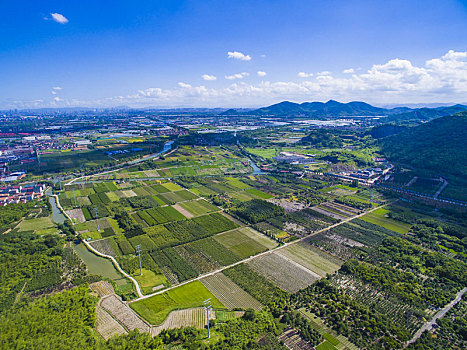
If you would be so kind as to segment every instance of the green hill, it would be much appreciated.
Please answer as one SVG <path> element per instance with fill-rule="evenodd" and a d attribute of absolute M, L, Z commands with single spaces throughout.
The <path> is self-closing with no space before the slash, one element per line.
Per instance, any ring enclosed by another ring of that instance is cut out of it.
<path fill-rule="evenodd" d="M 411 128 L 396 135 L 385 138 L 380 141 L 383 153 L 391 160 L 397 163 L 407 164 L 421 170 L 425 170 L 435 175 L 448 176 L 453 176 L 457 178 L 464 177 L 467 173 L 467 112 L 463 112 L 452 116 L 438 118 L 416 127 Z"/>

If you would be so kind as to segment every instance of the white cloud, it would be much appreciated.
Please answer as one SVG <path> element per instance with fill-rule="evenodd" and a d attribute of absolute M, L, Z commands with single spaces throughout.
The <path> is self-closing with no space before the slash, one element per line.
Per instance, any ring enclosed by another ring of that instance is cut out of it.
<path fill-rule="evenodd" d="M 246 72 L 241 72 L 243 73 L 238 73 L 231 75 L 224 76 L 226 77 L 224 78 L 228 80 L 243 79 L 245 77 L 249 76 L 250 74 Z"/>
<path fill-rule="evenodd" d="M 58 92 L 62 90 L 62 88 L 58 86 L 54 87 L 52 87 L 51 94 L 53 95 L 57 95 Z"/>
<path fill-rule="evenodd" d="M 313 73 L 299 72 L 297 75 L 298 77 L 303 78 L 308 78 L 313 76 Z"/>
<path fill-rule="evenodd" d="M 343 70 L 343 73 L 347 74 L 351 74 L 354 73 L 354 69 L 352 68 L 347 69 Z"/>
<path fill-rule="evenodd" d="M 325 101 L 331 99 L 342 101 L 361 100 L 371 103 L 385 104 L 392 103 L 416 103 L 429 101 L 444 102 L 466 102 L 467 90 L 467 52 L 450 51 L 441 57 L 426 60 L 424 64 L 414 65 L 410 60 L 397 58 L 391 59 L 384 63 L 376 64 L 361 71 L 357 70 L 352 74 L 341 77 L 335 77 L 328 73 L 322 72 L 315 77 L 308 73 L 305 80 L 296 81 L 262 81 L 254 85 L 243 81 L 230 81 L 225 86 L 217 88 L 208 88 L 202 85 L 196 87 L 182 81 L 172 88 L 154 87 L 139 91 L 131 95 L 84 101 L 60 99 L 53 101 L 2 101 L 2 107 L 11 108 L 34 108 L 61 105 L 99 107 L 126 105 L 135 107 L 152 106 L 168 107 L 185 106 L 201 107 L 228 106 L 251 106 L 266 105 L 283 100 L 304 101 Z M 249 75 L 245 72 L 225 77 L 229 80 L 240 79 Z"/>
<path fill-rule="evenodd" d="M 69 21 L 64 15 L 57 13 L 51 13 L 51 18 L 56 22 L 61 24 L 65 24 L 69 22 Z"/>
<path fill-rule="evenodd" d="M 216 76 L 207 74 L 203 74 L 202 77 L 203 80 L 210 81 L 215 81 L 217 79 Z"/>
<path fill-rule="evenodd" d="M 54 97 L 54 101 L 58 102 L 62 100 L 58 97 Z"/>
<path fill-rule="evenodd" d="M 318 71 L 317 76 L 327 76 L 331 74 L 329 71 L 321 71 L 323 72 L 319 72 Z"/>
<path fill-rule="evenodd" d="M 267 75 L 267 73 L 263 71 L 257 71 L 257 75 L 260 77 L 263 77 Z"/>
<path fill-rule="evenodd" d="M 193 87 L 189 84 L 182 82 L 180 82 L 178 83 L 179 87 L 184 88 L 189 88 Z"/>
<path fill-rule="evenodd" d="M 249 61 L 251 60 L 251 56 L 243 54 L 243 53 L 236 51 L 232 51 L 234 52 L 229 51 L 228 54 L 228 58 L 231 59 L 231 58 L 240 60 L 245 61 Z"/>

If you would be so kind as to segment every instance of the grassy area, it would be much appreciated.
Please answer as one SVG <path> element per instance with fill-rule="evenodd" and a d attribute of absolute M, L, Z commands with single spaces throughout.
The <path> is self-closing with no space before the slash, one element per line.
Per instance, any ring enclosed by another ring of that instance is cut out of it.
<path fill-rule="evenodd" d="M 179 203 L 179 205 L 192 214 L 192 215 L 197 216 L 205 214 L 211 212 L 220 210 L 217 207 L 202 199 L 200 200 L 196 200 L 187 202 Z"/>
<path fill-rule="evenodd" d="M 146 299 L 140 300 L 130 304 L 131 308 L 149 322 L 157 325 L 162 323 L 172 310 L 198 307 L 202 306 L 204 300 L 211 298 L 211 305 L 215 308 L 226 308 L 208 289 L 204 287 L 202 283 L 198 281 L 194 281 L 163 293 L 154 296 Z"/>
<path fill-rule="evenodd" d="M 247 152 L 248 152 L 257 156 L 268 159 L 272 159 L 273 157 L 277 156 L 280 151 L 279 149 L 271 148 L 264 149 L 262 148 L 246 148 Z"/>
<path fill-rule="evenodd" d="M 145 294 L 149 294 L 153 292 L 153 288 L 162 284 L 167 287 L 169 284 L 166 278 L 163 274 L 156 274 L 152 271 L 143 268 L 143 274 L 141 277 L 139 269 L 133 276 L 135 278 Z"/>
<path fill-rule="evenodd" d="M 384 208 L 380 208 L 368 214 L 364 215 L 361 219 L 368 222 L 381 226 L 385 228 L 399 233 L 404 234 L 408 232 L 411 226 L 410 224 L 405 223 L 391 219 L 387 215 L 390 211 Z"/>
<path fill-rule="evenodd" d="M 337 348 L 329 341 L 327 340 L 317 346 L 316 349 L 319 350 L 337 350 Z"/>
<path fill-rule="evenodd" d="M 259 253 L 267 250 L 276 246 L 275 242 L 263 236 L 259 237 L 255 239 L 257 237 L 252 237 L 253 233 L 248 231 L 243 228 L 221 234 L 214 237 L 216 240 L 228 249 L 233 252 L 242 259 Z M 260 238 L 264 238 L 264 240 L 260 240 Z"/>
<path fill-rule="evenodd" d="M 23 220 L 20 224 L 19 227 L 19 231 L 29 231 L 42 230 L 50 228 L 55 227 L 55 225 L 49 217 L 42 217 L 40 218 L 31 219 L 27 220 Z"/>

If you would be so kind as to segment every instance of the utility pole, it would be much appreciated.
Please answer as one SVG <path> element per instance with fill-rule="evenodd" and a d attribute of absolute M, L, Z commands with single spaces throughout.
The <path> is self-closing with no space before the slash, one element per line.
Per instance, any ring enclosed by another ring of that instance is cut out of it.
<path fill-rule="evenodd" d="M 210 339 L 210 333 L 209 316 L 209 312 L 212 307 L 211 306 L 211 298 L 208 299 L 204 301 L 204 306 L 206 310 L 207 318 L 207 325 L 208 335 L 208 339 Z"/>
<path fill-rule="evenodd" d="M 143 274 L 142 270 L 141 253 L 141 245 L 136 245 L 136 252 L 139 258 L 140 270 L 140 275 L 142 276 Z"/>
<path fill-rule="evenodd" d="M 77 202 L 75 193 L 75 189 L 73 187 L 73 193 L 74 197 L 75 207 L 77 207 Z"/>
<path fill-rule="evenodd" d="M 100 231 L 99 227 L 98 214 L 98 209 L 96 206 L 95 211 L 97 225 L 97 229 L 98 233 Z"/>

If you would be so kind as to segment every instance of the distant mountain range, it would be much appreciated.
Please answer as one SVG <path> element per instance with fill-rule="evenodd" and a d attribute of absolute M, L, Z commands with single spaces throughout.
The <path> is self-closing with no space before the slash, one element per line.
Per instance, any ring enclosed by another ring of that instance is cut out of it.
<path fill-rule="evenodd" d="M 221 115 L 240 115 L 245 114 L 263 116 L 290 117 L 334 118 L 350 116 L 385 116 L 384 122 L 414 121 L 418 122 L 431 120 L 440 117 L 450 115 L 467 110 L 467 105 L 457 105 L 445 107 L 431 108 L 416 108 L 414 109 L 407 107 L 386 108 L 376 107 L 364 102 L 356 101 L 343 103 L 331 100 L 325 103 L 321 102 L 312 102 L 296 103 L 285 101 L 270 106 L 248 111 L 239 111 L 231 109 L 221 113 Z"/>
<path fill-rule="evenodd" d="M 363 116 L 382 116 L 381 123 L 388 123 L 417 124 L 441 117 L 450 115 L 467 110 L 467 105 L 460 104 L 448 106 L 440 106 L 432 108 L 425 107 L 417 108 L 411 108 L 404 106 L 390 108 L 376 107 L 364 102 L 354 101 L 347 103 L 343 103 L 333 100 L 326 102 L 311 102 L 297 103 L 286 101 L 257 109 L 241 108 L 236 109 L 216 108 L 170 108 L 166 109 L 154 107 L 138 108 L 132 108 L 125 106 L 110 108 L 88 108 L 84 107 L 60 108 L 25 109 L 13 112 L 24 115 L 28 113 L 53 114 L 94 114 L 109 115 L 113 113 L 132 113 L 136 112 L 153 113 L 160 115 L 169 115 L 173 114 L 205 116 L 264 116 L 293 118 L 302 117 L 318 119 L 324 119 Z M 11 110 L 2 112 L 12 113 Z M 430 104 L 436 106 L 440 104 Z"/>

